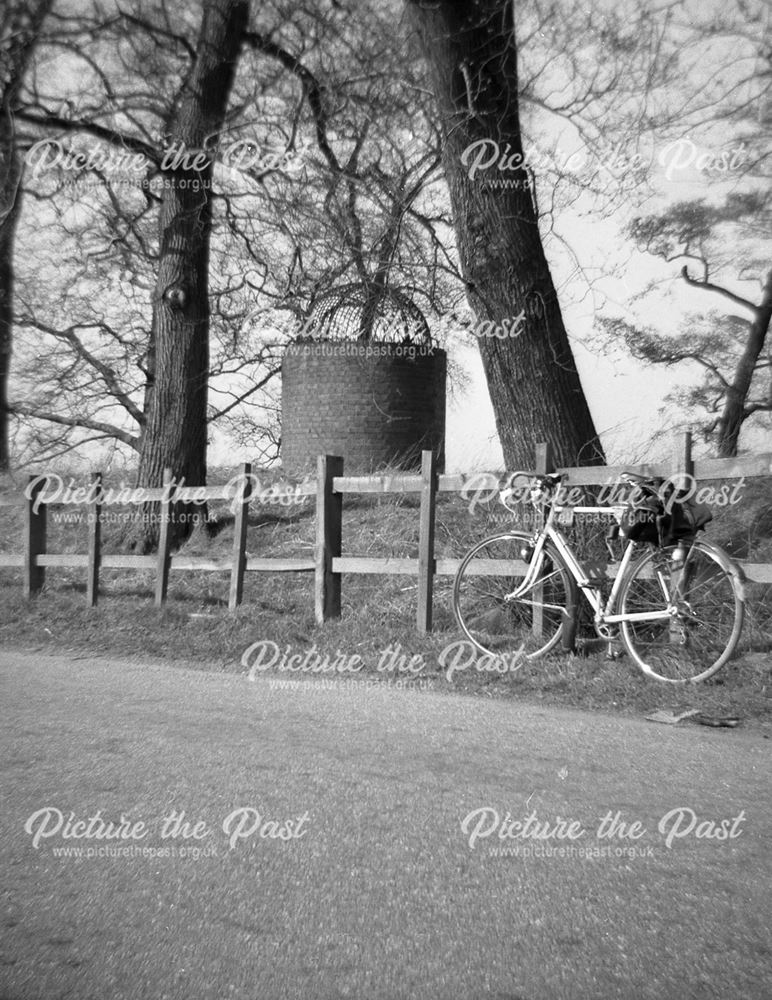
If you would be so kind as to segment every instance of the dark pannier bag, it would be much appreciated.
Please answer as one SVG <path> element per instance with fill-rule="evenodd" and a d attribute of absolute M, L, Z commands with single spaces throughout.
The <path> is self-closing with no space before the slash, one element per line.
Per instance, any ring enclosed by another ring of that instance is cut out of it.
<path fill-rule="evenodd" d="M 651 496 L 630 504 L 624 513 L 619 527 L 620 533 L 626 540 L 659 544 L 659 533 L 658 520 L 661 516 L 664 508 L 659 498 Z"/>
<path fill-rule="evenodd" d="M 666 505 L 671 513 L 665 515 L 669 520 L 667 539 L 663 544 L 668 544 L 677 540 L 694 538 L 699 530 L 704 530 L 705 526 L 712 520 L 713 515 L 709 505 L 698 503 L 691 498 L 683 500 L 676 499 Z"/>
<path fill-rule="evenodd" d="M 713 516 L 709 505 L 696 503 L 692 498 L 679 500 L 677 493 L 662 500 L 658 497 L 650 496 L 632 503 L 626 511 L 620 524 L 620 532 L 625 539 L 662 545 L 668 545 L 680 540 L 693 539 L 699 530 L 703 530 Z"/>

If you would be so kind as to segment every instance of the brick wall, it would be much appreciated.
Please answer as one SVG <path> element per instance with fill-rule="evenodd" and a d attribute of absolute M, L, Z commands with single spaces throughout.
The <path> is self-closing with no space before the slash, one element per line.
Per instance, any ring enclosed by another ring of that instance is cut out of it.
<path fill-rule="evenodd" d="M 365 345 L 349 341 L 300 342 L 288 346 L 282 365 L 282 465 L 287 472 L 302 473 L 314 468 L 319 453 L 343 455 L 346 473 L 367 473 L 392 464 L 408 469 L 420 464 L 421 449 L 432 449 L 438 453 L 440 467 L 444 467 L 446 353 L 438 348 L 422 348 L 433 353 L 420 354 L 421 347 L 378 342 Z"/>

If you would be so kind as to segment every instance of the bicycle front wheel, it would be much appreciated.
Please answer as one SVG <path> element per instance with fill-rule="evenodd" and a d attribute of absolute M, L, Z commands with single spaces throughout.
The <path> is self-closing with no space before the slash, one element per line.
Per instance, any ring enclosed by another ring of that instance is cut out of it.
<path fill-rule="evenodd" d="M 729 660 L 738 643 L 744 616 L 744 596 L 738 571 L 724 554 L 707 542 L 695 541 L 689 546 L 672 545 L 654 548 L 633 566 L 621 589 L 619 603 L 622 614 L 654 615 L 668 610 L 668 616 L 621 622 L 622 635 L 629 654 L 646 675 L 658 680 L 673 683 L 699 682 L 711 677 Z"/>
<path fill-rule="evenodd" d="M 469 551 L 460 565 L 454 582 L 453 599 L 454 611 L 459 627 L 481 652 L 500 656 L 518 652 L 528 660 L 542 656 L 557 645 L 562 635 L 565 613 L 572 614 L 576 603 L 576 590 L 573 578 L 555 549 L 549 543 L 545 548 L 539 573 L 533 585 L 524 593 L 515 594 L 523 584 L 528 565 L 523 559 L 523 550 L 532 550 L 533 537 L 525 532 L 513 531 L 484 539 Z"/>

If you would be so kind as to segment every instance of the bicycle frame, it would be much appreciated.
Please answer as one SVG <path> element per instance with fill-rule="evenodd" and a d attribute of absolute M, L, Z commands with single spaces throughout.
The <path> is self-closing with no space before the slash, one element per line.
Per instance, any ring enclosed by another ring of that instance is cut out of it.
<path fill-rule="evenodd" d="M 622 622 L 668 620 L 675 609 L 671 602 L 671 598 L 662 580 L 663 596 L 668 600 L 668 608 L 645 613 L 619 614 L 613 613 L 625 575 L 632 561 L 635 545 L 632 541 L 628 543 L 616 574 L 609 596 L 604 606 L 601 591 L 592 581 L 579 561 L 565 536 L 554 524 L 555 516 L 566 510 L 579 514 L 602 514 L 615 516 L 617 511 L 623 511 L 625 506 L 589 507 L 552 504 L 545 523 L 536 536 L 534 551 L 522 582 L 509 597 L 519 599 L 537 583 L 544 561 L 546 544 L 548 540 L 552 543 L 595 613 L 595 621 L 599 624 L 616 624 Z M 544 607 L 559 611 L 564 609 L 538 601 Z"/>
<path fill-rule="evenodd" d="M 457 568 L 453 588 L 453 610 L 460 628 L 475 647 L 496 660 L 514 653 L 530 661 L 548 654 L 559 645 L 568 653 L 587 640 L 586 621 L 578 604 L 580 591 L 589 604 L 595 632 L 608 646 L 607 656 L 614 660 L 624 649 L 645 675 L 659 681 L 677 684 L 706 680 L 729 661 L 738 647 L 744 616 L 743 570 L 721 548 L 706 541 L 686 524 L 669 522 L 661 514 L 668 509 L 655 490 L 655 481 L 624 472 L 621 480 L 639 491 L 603 506 L 592 496 L 587 497 L 592 506 L 578 506 L 560 492 L 565 474 L 514 472 L 498 498 L 518 521 L 525 503 L 538 515 L 526 531 L 515 522 L 510 529 L 479 540 L 469 549 Z M 575 516 L 582 520 L 604 521 L 614 528 L 605 535 L 611 565 L 579 558 L 582 550 L 570 529 Z M 655 513 L 657 532 L 637 527 L 652 520 Z M 619 552 L 610 542 L 619 535 L 623 543 Z"/>

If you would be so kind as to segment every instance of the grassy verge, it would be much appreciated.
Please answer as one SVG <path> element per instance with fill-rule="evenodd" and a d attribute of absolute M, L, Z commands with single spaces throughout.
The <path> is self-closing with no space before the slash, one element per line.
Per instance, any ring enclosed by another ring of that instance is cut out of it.
<path fill-rule="evenodd" d="M 648 681 L 627 658 L 609 662 L 602 651 L 530 662 L 503 676 L 476 671 L 472 665 L 447 678 L 448 646 L 460 639 L 451 611 L 451 578 L 438 577 L 435 592 L 435 631 L 423 638 L 414 629 L 416 586 L 410 577 L 343 577 L 343 616 L 320 627 L 314 623 L 312 577 L 304 574 L 247 574 L 243 604 L 234 615 L 227 611 L 228 574 L 193 572 L 172 573 L 168 604 L 161 610 L 152 605 L 154 579 L 149 573 L 104 571 L 98 608 L 85 608 L 83 571 L 49 570 L 46 589 L 28 604 L 21 595 L 21 573 L 0 569 L 0 646 L 46 652 L 55 650 L 110 657 L 145 657 L 212 670 L 249 674 L 241 658 L 248 647 L 261 642 L 262 663 L 274 662 L 264 673 L 273 677 L 331 676 L 283 672 L 278 668 L 283 654 L 355 661 L 362 669 L 345 677 L 367 677 L 425 690 L 455 692 L 639 715 L 658 709 L 698 708 L 706 713 L 739 716 L 746 725 L 769 726 L 772 613 L 769 588 L 753 588 L 743 655 L 707 683 L 688 689 Z M 345 499 L 344 555 L 417 556 L 418 530 L 416 498 Z M 294 509 L 266 507 L 251 513 L 247 547 L 252 555 L 308 555 L 313 549 L 314 519 L 311 505 Z M 440 498 L 436 530 L 438 557 L 459 556 L 475 539 L 505 526 L 492 508 L 471 510 L 457 497 Z M 719 517 L 710 536 L 760 560 L 772 559 L 768 539 L 753 537 L 751 521 L 760 522 L 753 506 L 741 525 Z M 219 521 L 216 536 L 194 535 L 184 547 L 185 554 L 226 558 L 230 553 L 234 532 L 225 508 L 211 511 Z M 84 526 L 50 519 L 49 551 L 84 552 Z M 22 528 L 20 509 L 8 508 L 0 550 L 17 551 Z M 117 522 L 105 525 L 105 551 L 119 551 L 123 531 Z M 581 536 L 581 552 L 598 548 L 598 534 Z"/>

